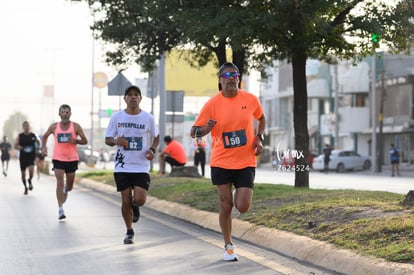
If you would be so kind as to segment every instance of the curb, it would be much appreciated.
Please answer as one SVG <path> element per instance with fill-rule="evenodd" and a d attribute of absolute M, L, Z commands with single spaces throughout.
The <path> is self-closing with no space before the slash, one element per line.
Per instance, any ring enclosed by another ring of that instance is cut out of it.
<path fill-rule="evenodd" d="M 387 262 L 384 260 L 365 256 L 361 256 L 349 250 L 335 248 L 333 245 L 306 237 L 283 231 L 254 225 L 245 221 L 234 219 L 233 224 L 232 236 L 244 240 L 248 241 L 278 252 L 284 255 L 322 267 L 332 271 L 346 274 L 361 275 L 399 274 L 404 275 L 414 274 L 414 265 Z M 162 213 L 196 224 L 214 231 L 221 232 L 218 221 L 218 214 L 194 209 L 189 206 L 163 200 L 148 196 L 145 206 Z M 100 191 L 112 195 L 117 193 L 115 187 L 87 179 L 80 179 L 76 182 L 83 187 Z"/>

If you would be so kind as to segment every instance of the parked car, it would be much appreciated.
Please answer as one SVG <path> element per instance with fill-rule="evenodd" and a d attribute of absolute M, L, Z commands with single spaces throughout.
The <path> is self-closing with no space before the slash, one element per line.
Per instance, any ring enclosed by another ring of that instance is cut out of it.
<path fill-rule="evenodd" d="M 333 150 L 330 155 L 329 170 L 334 170 L 339 173 L 341 173 L 350 170 L 365 170 L 370 169 L 371 165 L 371 161 L 369 157 L 365 156 L 361 156 L 361 155 L 351 150 Z M 322 154 L 313 159 L 313 169 L 323 171 L 324 169 L 324 155 Z"/>
<path fill-rule="evenodd" d="M 95 151 L 93 153 L 91 158 L 91 146 L 78 146 L 79 163 L 80 162 L 84 162 L 87 164 L 97 164 L 99 157 L 99 152 Z"/>
<path fill-rule="evenodd" d="M 313 163 L 314 159 L 318 157 L 318 153 L 314 152 L 315 151 L 310 151 L 309 154 L 308 159 L 309 167 L 312 168 L 313 168 Z"/>
<path fill-rule="evenodd" d="M 303 154 L 299 152 L 295 151 L 296 152 L 289 151 L 285 152 L 281 152 L 274 150 L 271 154 L 271 163 L 273 168 L 278 169 L 283 168 L 281 167 L 286 168 L 293 171 L 295 168 L 296 163 L 297 159 L 302 158 L 303 158 Z M 313 163 L 313 159 L 318 156 L 318 154 L 313 152 L 314 151 L 309 151 L 308 158 L 308 167 L 305 169 L 310 170 L 307 168 L 312 168 Z"/>

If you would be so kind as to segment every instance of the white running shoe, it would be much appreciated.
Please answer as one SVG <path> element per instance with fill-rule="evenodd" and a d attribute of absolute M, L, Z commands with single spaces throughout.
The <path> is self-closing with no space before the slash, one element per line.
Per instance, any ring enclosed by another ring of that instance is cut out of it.
<path fill-rule="evenodd" d="M 234 189 L 232 193 L 233 201 L 233 205 L 231 213 L 231 217 L 234 219 L 238 217 L 240 215 L 240 211 L 235 207 L 235 197 L 236 189 Z"/>
<path fill-rule="evenodd" d="M 129 233 L 131 234 L 126 234 L 124 238 L 124 244 L 133 244 L 134 242 L 134 233 Z"/>
<path fill-rule="evenodd" d="M 59 211 L 58 215 L 59 215 L 58 219 L 61 220 L 66 218 L 63 208 L 60 208 Z"/>
<path fill-rule="evenodd" d="M 238 261 L 238 258 L 234 251 L 234 245 L 232 244 L 229 244 L 225 245 L 224 257 L 222 258 L 226 261 Z"/>

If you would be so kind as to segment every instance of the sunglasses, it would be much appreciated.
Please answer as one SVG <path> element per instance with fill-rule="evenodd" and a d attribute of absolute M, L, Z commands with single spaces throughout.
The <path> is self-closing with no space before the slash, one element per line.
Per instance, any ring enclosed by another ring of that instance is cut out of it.
<path fill-rule="evenodd" d="M 225 72 L 220 75 L 220 76 L 226 79 L 227 79 L 231 77 L 236 78 L 240 76 L 241 75 L 237 72 Z"/>

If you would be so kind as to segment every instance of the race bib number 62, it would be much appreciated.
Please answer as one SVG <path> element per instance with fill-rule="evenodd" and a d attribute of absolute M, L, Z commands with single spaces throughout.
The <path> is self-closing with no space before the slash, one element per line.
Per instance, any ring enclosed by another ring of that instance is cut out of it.
<path fill-rule="evenodd" d="M 242 146 L 246 145 L 247 141 L 245 130 L 237 130 L 239 131 L 225 132 L 222 134 L 223 138 L 224 148 L 233 148 Z"/>

